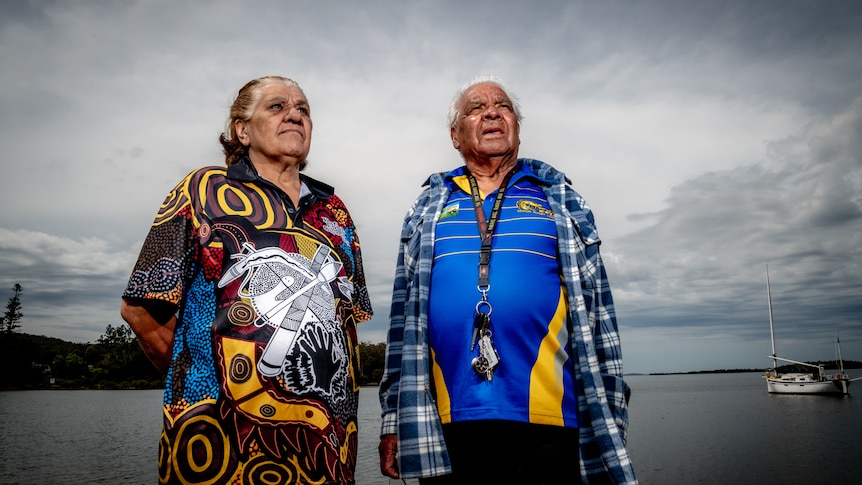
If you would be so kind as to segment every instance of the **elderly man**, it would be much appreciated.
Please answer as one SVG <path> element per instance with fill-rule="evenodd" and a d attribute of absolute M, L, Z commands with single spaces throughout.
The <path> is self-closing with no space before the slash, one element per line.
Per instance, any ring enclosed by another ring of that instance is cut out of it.
<path fill-rule="evenodd" d="M 466 164 L 446 174 L 433 174 L 405 218 L 395 278 L 387 344 L 386 369 L 380 388 L 383 418 L 380 447 L 381 472 L 389 477 L 420 478 L 420 483 L 573 483 L 638 483 L 625 446 L 629 389 L 623 380 L 619 337 L 612 300 L 591 210 L 559 171 L 540 161 L 518 158 L 520 123 L 519 106 L 495 78 L 474 80 L 455 96 L 449 112 L 450 137 Z"/>

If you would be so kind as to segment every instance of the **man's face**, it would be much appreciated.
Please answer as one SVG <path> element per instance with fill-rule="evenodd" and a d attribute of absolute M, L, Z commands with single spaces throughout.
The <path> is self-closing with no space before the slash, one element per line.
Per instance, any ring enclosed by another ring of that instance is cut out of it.
<path fill-rule="evenodd" d="M 520 128 L 512 101 L 500 87 L 491 83 L 477 84 L 465 93 L 460 100 L 460 109 L 454 127 L 449 131 L 454 147 L 459 150 L 466 161 L 483 161 L 492 157 L 511 156 L 516 159 L 520 142 L 519 135 Z"/>

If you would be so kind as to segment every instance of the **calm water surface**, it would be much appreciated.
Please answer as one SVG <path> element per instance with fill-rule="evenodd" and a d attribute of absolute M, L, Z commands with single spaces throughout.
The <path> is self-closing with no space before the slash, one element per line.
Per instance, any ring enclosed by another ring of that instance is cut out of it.
<path fill-rule="evenodd" d="M 826 484 L 861 483 L 854 463 L 862 453 L 862 387 L 858 382 L 854 389 L 859 397 L 837 397 L 769 395 L 759 374 L 728 374 L 659 376 L 631 376 L 627 379 L 633 389 L 630 411 L 629 448 L 642 484 Z M 161 421 L 161 391 L 25 391 L 0 393 L 0 484 L 126 484 L 156 484 L 156 460 Z M 376 446 L 380 420 L 375 388 L 364 388 L 360 391 L 358 481 L 360 485 L 389 484 L 389 480 L 379 474 Z"/>
<path fill-rule="evenodd" d="M 785 395 L 767 394 L 765 382 L 758 373 L 654 376 L 631 376 L 626 379 L 633 391 L 630 407 L 629 449 L 641 484 L 859 484 L 862 477 L 856 464 L 862 452 L 862 385 L 855 385 L 856 397 Z"/>

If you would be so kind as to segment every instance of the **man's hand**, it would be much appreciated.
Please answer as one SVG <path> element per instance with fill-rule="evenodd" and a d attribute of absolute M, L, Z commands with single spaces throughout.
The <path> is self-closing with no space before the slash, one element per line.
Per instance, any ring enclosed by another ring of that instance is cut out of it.
<path fill-rule="evenodd" d="M 380 466 L 382 474 L 391 478 L 400 478 L 397 462 L 397 434 L 386 434 L 381 436 L 380 442 L 378 448 L 380 459 Z"/>

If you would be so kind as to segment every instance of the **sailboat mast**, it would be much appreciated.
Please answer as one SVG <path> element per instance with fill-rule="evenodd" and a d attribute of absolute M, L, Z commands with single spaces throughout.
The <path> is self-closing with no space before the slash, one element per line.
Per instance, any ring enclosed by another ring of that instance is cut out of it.
<path fill-rule="evenodd" d="M 772 347 L 773 369 L 777 368 L 776 352 L 775 347 L 774 329 L 773 318 L 773 314 L 771 298 L 771 291 L 768 270 L 768 265 L 766 265 L 767 294 L 768 300 L 769 321 L 770 325 L 771 343 Z"/>
<path fill-rule="evenodd" d="M 839 363 L 839 371 L 842 376 L 844 375 L 843 358 L 841 353 L 840 340 L 837 330 L 836 333 L 836 341 Z"/>

